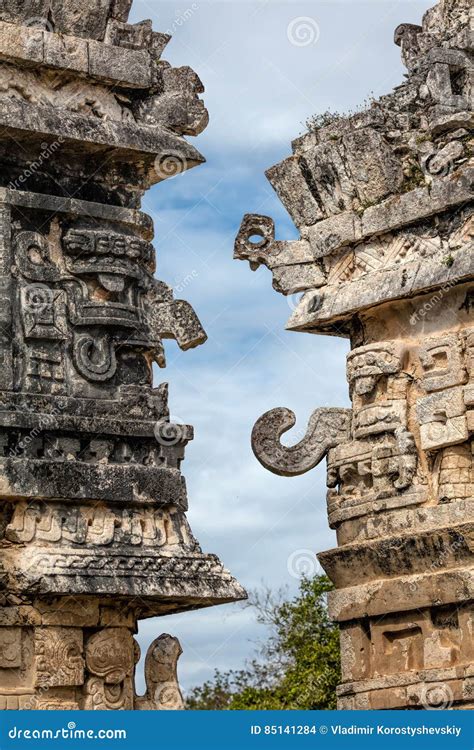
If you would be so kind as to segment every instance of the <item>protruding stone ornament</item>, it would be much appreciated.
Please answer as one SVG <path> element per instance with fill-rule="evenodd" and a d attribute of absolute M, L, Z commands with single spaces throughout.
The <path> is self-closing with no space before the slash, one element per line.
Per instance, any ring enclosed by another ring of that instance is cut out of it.
<path fill-rule="evenodd" d="M 199 133 L 208 123 L 200 79 L 189 67 L 175 68 L 159 59 L 170 36 L 152 31 L 151 22 L 127 24 L 131 0 L 4 0 L 0 12 L 0 432 L 1 569 L 4 580 L 4 603 L 0 609 L 0 708 L 117 710 L 183 708 L 175 667 L 181 648 L 171 636 L 161 636 L 151 647 L 146 664 L 148 688 L 146 699 L 135 695 L 134 676 L 139 650 L 133 638 L 139 619 L 242 599 L 246 594 L 215 555 L 203 553 L 188 524 L 186 489 L 180 468 L 193 428 L 170 422 L 166 383 L 153 387 L 153 363 L 165 366 L 164 339 L 174 338 L 183 350 L 202 344 L 207 337 L 190 303 L 174 298 L 172 288 L 155 277 L 152 219 L 139 210 L 141 196 L 149 186 L 203 162 L 203 157 L 182 136 Z"/>
<path fill-rule="evenodd" d="M 327 456 L 327 502 L 329 523 L 337 532 L 338 548 L 320 554 L 321 563 L 337 587 L 330 597 L 330 613 L 341 625 L 342 684 L 339 688 L 340 709 L 474 708 L 472 688 L 473 567 L 474 427 L 474 279 L 473 44 L 474 10 L 471 0 L 444 0 L 425 14 L 422 25 L 401 24 L 394 34 L 409 74 L 402 86 L 352 117 L 339 117 L 293 142 L 294 154 L 266 173 L 301 233 L 298 241 L 278 241 L 271 217 L 246 214 L 236 241 L 234 257 L 271 269 L 274 288 L 284 294 L 304 292 L 287 325 L 290 330 L 345 336 L 352 341 L 346 368 L 353 410 L 315 409 L 306 436 L 291 448 L 280 445 L 279 437 L 296 422 L 287 409 L 274 409 L 257 420 L 252 437 L 253 450 L 262 465 L 284 476 L 303 473 Z"/>
<path fill-rule="evenodd" d="M 305 473 L 316 466 L 331 448 L 349 439 L 350 432 L 351 410 L 345 409 L 325 409 L 321 408 L 314 411 L 310 418 L 308 427 L 304 438 L 292 447 L 283 446 L 280 441 L 280 436 L 293 427 L 296 421 L 294 413 L 286 409 L 274 409 L 266 413 L 258 420 L 253 429 L 252 436 L 252 448 L 260 463 L 272 472 L 284 476 L 294 476 Z"/>

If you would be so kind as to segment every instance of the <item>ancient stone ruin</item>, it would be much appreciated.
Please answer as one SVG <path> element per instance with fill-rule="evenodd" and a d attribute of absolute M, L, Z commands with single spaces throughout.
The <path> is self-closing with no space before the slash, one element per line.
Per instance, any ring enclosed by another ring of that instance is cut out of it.
<path fill-rule="evenodd" d="M 474 196 L 473 177 L 474 11 L 472 0 L 444 0 L 425 14 L 422 26 L 400 25 L 394 34 L 408 72 L 404 83 L 357 115 L 328 118 L 293 143 L 293 155 L 269 170 L 267 176 L 301 233 L 298 241 L 276 241 L 274 222 L 266 216 L 246 215 L 236 242 L 235 257 L 271 269 L 274 289 L 286 295 L 304 293 L 288 323 L 289 330 L 346 337 L 352 343 L 346 369 L 353 409 L 316 408 L 303 441 L 290 448 L 281 445 L 279 437 L 296 423 L 293 412 L 276 408 L 259 419 L 253 431 L 253 449 L 264 467 L 288 477 L 311 470 L 326 455 L 329 524 L 337 533 L 338 547 L 318 556 L 336 588 L 330 598 L 330 614 L 340 623 L 343 673 L 338 702 L 341 709 L 474 708 L 474 579 L 473 574 L 474 502 Z"/>
<path fill-rule="evenodd" d="M 174 338 L 183 350 L 203 343 L 206 336 L 190 304 L 174 298 L 171 288 L 155 278 L 152 220 L 139 210 L 141 197 L 152 184 L 203 162 L 203 157 L 182 136 L 198 134 L 207 125 L 207 112 L 199 96 L 203 85 L 189 67 L 174 68 L 160 58 L 170 36 L 152 31 L 151 23 L 127 24 L 131 0 L 3 0 L 0 12 L 0 255 L 1 270 L 0 465 L 1 516 L 0 709 L 158 709 L 183 707 L 175 669 L 181 650 L 176 638 L 164 634 L 151 643 L 145 662 L 147 693 L 142 697 L 135 695 L 134 670 L 140 653 L 134 637 L 138 619 L 210 606 L 246 596 L 215 555 L 203 553 L 186 522 L 186 487 L 179 468 L 193 428 L 170 424 L 166 384 L 152 386 L 152 364 L 165 365 L 162 339 Z"/>

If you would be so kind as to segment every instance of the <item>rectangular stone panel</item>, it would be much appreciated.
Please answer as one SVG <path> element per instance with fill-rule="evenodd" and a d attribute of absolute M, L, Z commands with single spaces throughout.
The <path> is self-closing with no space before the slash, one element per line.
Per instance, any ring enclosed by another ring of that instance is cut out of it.
<path fill-rule="evenodd" d="M 83 634 L 82 628 L 60 627 L 43 627 L 35 629 L 35 649 L 36 685 L 48 688 L 63 686 L 82 685 L 84 681 Z"/>

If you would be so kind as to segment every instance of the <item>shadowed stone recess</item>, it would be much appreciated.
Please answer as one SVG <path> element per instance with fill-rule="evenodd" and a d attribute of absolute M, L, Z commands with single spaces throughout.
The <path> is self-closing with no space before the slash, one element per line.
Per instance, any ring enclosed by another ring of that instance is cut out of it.
<path fill-rule="evenodd" d="M 153 31 L 149 21 L 128 25 L 129 0 L 4 0 L 0 14 L 0 709 L 183 709 L 177 674 L 180 644 L 166 633 L 152 642 L 145 660 L 146 695 L 135 694 L 134 674 L 140 651 L 134 637 L 139 619 L 244 599 L 246 594 L 214 554 L 203 553 L 188 524 L 186 487 L 180 468 L 186 445 L 193 437 L 192 426 L 170 423 L 167 384 L 153 385 L 153 366 L 165 367 L 164 339 L 173 338 L 183 350 L 203 344 L 207 337 L 193 308 L 156 277 L 152 220 L 140 211 L 140 199 L 148 187 L 203 162 L 203 157 L 183 137 L 200 133 L 207 124 L 207 111 L 199 96 L 204 87 L 190 67 L 174 68 L 160 58 L 170 36 Z"/>
<path fill-rule="evenodd" d="M 253 270 L 264 264 L 272 273 L 274 289 L 286 295 L 303 293 L 287 325 L 290 330 L 347 337 L 352 345 L 346 368 L 353 410 L 319 408 L 314 411 L 305 437 L 291 448 L 280 443 L 281 434 L 295 425 L 295 416 L 286 409 L 274 409 L 257 420 L 251 441 L 259 462 L 275 473 L 289 477 L 310 470 L 326 455 L 328 521 L 337 534 L 338 548 L 319 554 L 319 560 L 337 589 L 330 595 L 330 614 L 341 627 L 342 683 L 338 689 L 340 709 L 474 709 L 474 510 L 474 134 L 474 11 L 472 0 L 445 0 L 426 12 L 421 25 L 401 24 L 394 33 L 408 75 L 400 86 L 356 115 L 316 118 L 309 132 L 293 142 L 293 155 L 267 171 L 267 176 L 300 231 L 298 241 L 277 240 L 273 219 L 255 214 L 245 215 L 235 245 L 235 258 L 248 261 Z"/>

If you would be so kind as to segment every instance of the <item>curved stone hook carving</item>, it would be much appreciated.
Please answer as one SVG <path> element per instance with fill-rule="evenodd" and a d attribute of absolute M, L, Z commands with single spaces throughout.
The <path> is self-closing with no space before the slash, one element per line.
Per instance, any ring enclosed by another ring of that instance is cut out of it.
<path fill-rule="evenodd" d="M 418 25 L 404 23 L 398 26 L 395 31 L 394 36 L 394 43 L 401 48 L 402 62 L 408 70 L 412 70 L 419 60 L 420 54 L 420 47 L 418 37 L 423 32 L 423 28 Z"/>
<path fill-rule="evenodd" d="M 293 412 L 285 408 L 277 408 L 267 412 L 259 418 L 252 431 L 252 449 L 259 462 L 270 471 L 281 476 L 295 476 L 303 474 L 315 467 L 323 458 L 329 449 L 349 439 L 352 413 L 352 409 L 326 408 L 318 408 L 311 415 L 305 436 L 296 445 L 289 447 L 281 445 L 280 437 L 295 425 L 296 418 Z"/>
<path fill-rule="evenodd" d="M 87 380 L 101 382 L 111 379 L 115 373 L 117 365 L 114 348 L 112 343 L 109 337 L 105 336 L 94 338 L 87 334 L 76 337 L 74 344 L 74 361 L 77 369 Z"/>

